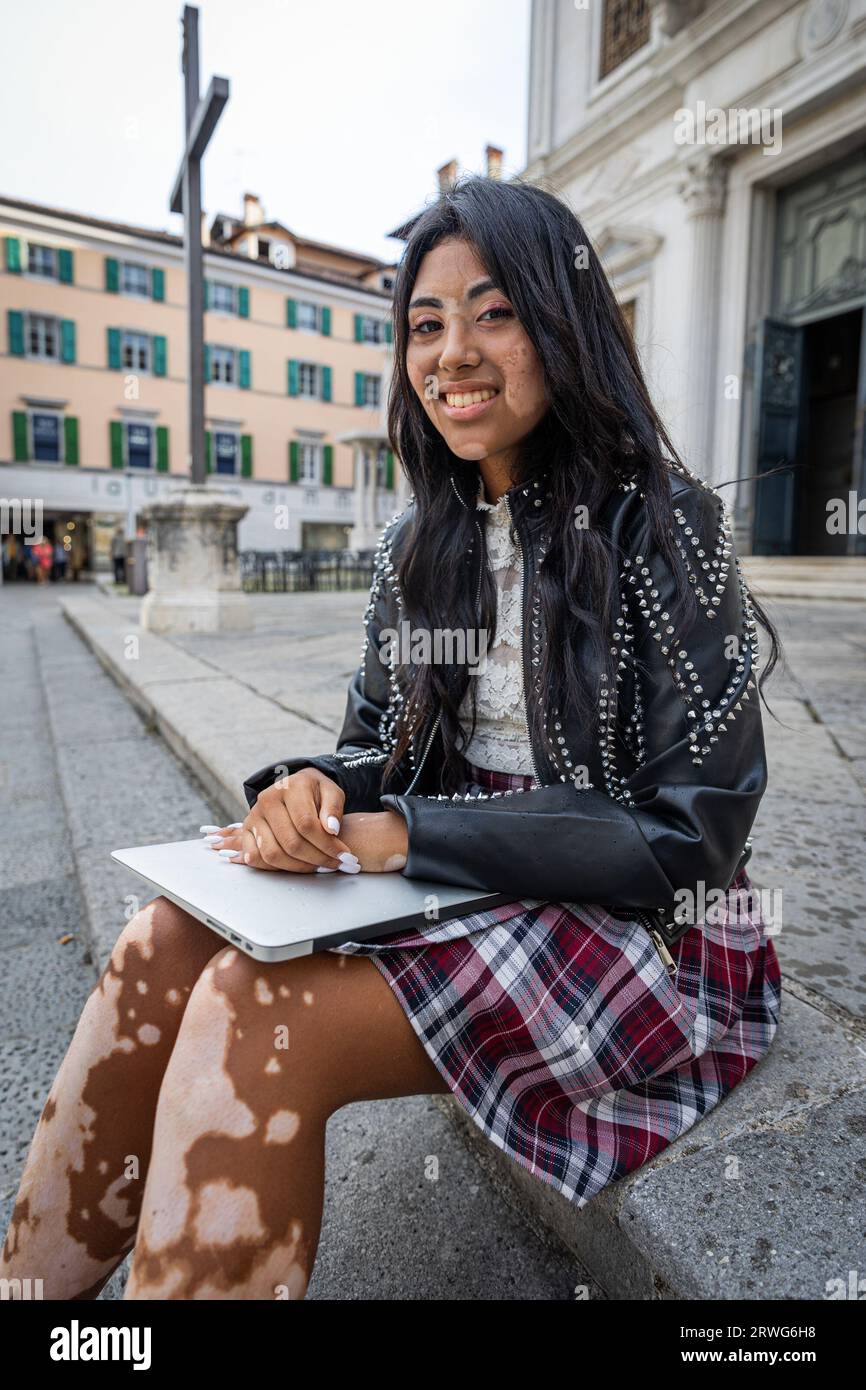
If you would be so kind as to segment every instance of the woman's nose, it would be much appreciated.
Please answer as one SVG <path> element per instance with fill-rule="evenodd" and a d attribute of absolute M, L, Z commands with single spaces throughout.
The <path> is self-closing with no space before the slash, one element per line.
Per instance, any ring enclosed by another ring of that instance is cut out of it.
<path fill-rule="evenodd" d="M 481 355 L 475 344 L 471 331 L 457 320 L 453 320 L 445 329 L 445 335 L 440 354 L 439 362 L 442 372 L 448 374 L 466 366 L 477 366 L 481 359 Z"/>

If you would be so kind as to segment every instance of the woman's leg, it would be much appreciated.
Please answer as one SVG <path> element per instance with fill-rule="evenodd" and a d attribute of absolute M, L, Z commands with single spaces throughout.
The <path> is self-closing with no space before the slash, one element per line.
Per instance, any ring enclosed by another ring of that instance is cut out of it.
<path fill-rule="evenodd" d="M 217 936 L 162 896 L 137 913 L 120 934 L 105 971 L 88 998 L 34 1133 L 0 1263 L 0 1275 L 6 1278 L 41 1278 L 46 1299 L 93 1298 L 132 1245 L 150 1157 L 153 1124 L 159 1090 L 190 992 L 209 958 L 222 948 Z"/>
<path fill-rule="evenodd" d="M 313 1268 L 322 1214 L 326 1120 L 335 1110 L 352 1101 L 448 1091 L 448 1086 L 416 1036 L 390 986 L 368 958 L 326 952 L 266 966 L 229 947 L 208 964 L 193 990 L 164 1080 L 156 1115 L 153 1150 L 126 1298 L 138 1299 L 302 1299 Z"/>

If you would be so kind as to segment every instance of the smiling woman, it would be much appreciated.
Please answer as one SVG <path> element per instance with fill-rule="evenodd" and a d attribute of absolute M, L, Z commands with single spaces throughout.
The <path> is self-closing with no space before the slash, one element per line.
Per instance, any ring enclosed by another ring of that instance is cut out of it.
<path fill-rule="evenodd" d="M 776 658 L 776 637 L 741 577 L 722 500 L 679 460 L 650 401 L 632 340 L 584 228 L 562 202 L 529 184 L 472 178 L 447 191 L 415 224 L 395 283 L 395 373 L 388 424 L 415 495 L 382 532 L 364 624 L 364 644 L 334 753 L 284 758 L 250 775 L 244 787 L 250 810 L 243 824 L 205 832 L 229 872 L 395 872 L 509 895 L 496 909 L 356 943 L 268 967 L 246 958 L 159 898 L 127 926 L 81 1020 L 37 1129 L 4 1250 L 4 1275 L 51 1272 L 49 1296 L 91 1296 L 135 1242 L 128 1298 L 303 1298 L 315 1257 L 322 1212 L 326 1120 L 340 1107 L 359 1100 L 449 1090 L 494 1145 L 578 1206 L 660 1153 L 718 1103 L 767 1053 L 780 1017 L 779 961 L 748 880 L 749 834 L 767 778 L 758 694 Z M 442 632 L 487 633 L 486 662 L 470 670 L 468 640 L 442 660 L 426 658 Z M 686 921 L 673 914 L 684 889 L 702 903 L 721 888 L 723 911 Z M 382 639 L 406 622 L 435 640 L 409 651 Z M 770 632 L 770 658 L 758 681 L 758 623 Z M 137 1155 L 141 1173 L 117 1172 L 122 1155 Z"/>

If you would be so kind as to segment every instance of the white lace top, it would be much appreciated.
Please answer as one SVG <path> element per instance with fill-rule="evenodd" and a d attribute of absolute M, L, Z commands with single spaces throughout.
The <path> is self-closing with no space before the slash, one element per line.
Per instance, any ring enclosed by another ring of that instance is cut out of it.
<path fill-rule="evenodd" d="M 523 567 L 519 540 L 510 538 L 510 524 L 504 496 L 494 505 L 486 500 L 482 478 L 479 487 L 477 506 L 484 515 L 488 561 L 498 590 L 496 630 L 487 655 L 486 669 L 470 679 L 476 689 L 477 711 L 475 732 L 463 755 L 476 766 L 503 772 L 534 775 L 524 711 L 521 640 Z M 471 725 L 471 690 L 467 691 L 460 708 L 461 723 L 468 736 Z"/>

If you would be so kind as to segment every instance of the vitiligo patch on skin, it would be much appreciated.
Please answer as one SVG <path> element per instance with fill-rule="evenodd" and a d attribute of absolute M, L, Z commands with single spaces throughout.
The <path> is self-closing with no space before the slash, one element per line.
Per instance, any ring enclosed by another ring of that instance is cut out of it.
<path fill-rule="evenodd" d="M 283 1144 L 290 1142 L 297 1132 L 300 1124 L 300 1116 L 295 1112 L 288 1110 L 283 1110 L 274 1113 L 268 1121 L 265 1136 L 265 1142 Z"/>
<path fill-rule="evenodd" d="M 274 996 L 266 981 L 262 977 L 258 977 L 255 982 L 255 997 L 257 1002 L 263 1005 L 269 1005 L 273 1003 Z"/>
<path fill-rule="evenodd" d="M 191 996 L 177 1044 L 167 1068 L 157 1114 L 155 1144 L 127 1296 L 131 1298 L 218 1298 L 247 1297 L 249 1288 L 287 1284 L 302 1298 L 306 1285 L 307 1250 L 302 1247 L 302 1224 L 286 1210 L 286 1150 L 304 1130 L 300 1111 L 272 1093 L 274 1084 L 284 1093 L 297 1076 L 272 1067 L 271 1026 L 259 1012 L 262 1006 L 252 963 L 230 948 L 201 976 Z M 322 1121 L 310 1131 L 313 1146 L 324 1134 Z M 297 1223 L 297 1235 L 287 1240 L 291 1220 Z M 263 1072 L 275 1079 L 268 1087 L 260 1083 Z M 311 1155 L 320 1163 L 318 1148 Z"/>
<path fill-rule="evenodd" d="M 185 967 L 195 978 L 207 957 L 189 950 L 191 918 L 159 898 L 135 915 L 118 938 L 105 971 L 89 996 L 35 1132 L 4 1249 L 2 1275 L 16 1278 L 26 1263 L 45 1271 L 46 1297 L 78 1299 L 97 1289 L 131 1246 L 144 1184 L 125 1175 L 127 1155 L 136 1153 L 143 1174 L 150 1156 L 153 1109 L 181 1014 L 164 1001 L 168 984 L 175 989 Z M 176 976 L 174 983 L 164 977 L 169 970 Z M 132 1095 L 136 1103 L 123 1106 Z"/>

